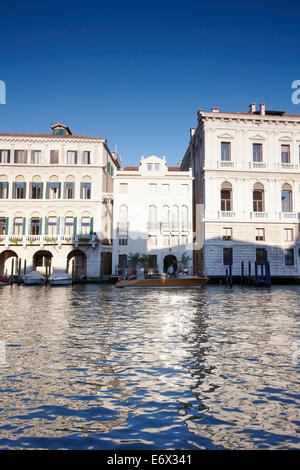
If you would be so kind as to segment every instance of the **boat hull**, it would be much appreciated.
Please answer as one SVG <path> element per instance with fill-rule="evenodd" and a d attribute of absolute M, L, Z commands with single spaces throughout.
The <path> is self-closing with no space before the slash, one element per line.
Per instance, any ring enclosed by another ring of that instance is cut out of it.
<path fill-rule="evenodd" d="M 53 280 L 48 280 L 49 284 L 49 285 L 53 286 L 66 285 L 71 285 L 72 283 L 72 279 L 55 279 Z"/>
<path fill-rule="evenodd" d="M 119 281 L 114 287 L 123 288 L 127 287 L 136 288 L 193 288 L 197 288 L 201 287 L 207 283 L 208 278 L 192 277 L 187 278 L 170 278 L 148 279 L 124 280 Z"/>

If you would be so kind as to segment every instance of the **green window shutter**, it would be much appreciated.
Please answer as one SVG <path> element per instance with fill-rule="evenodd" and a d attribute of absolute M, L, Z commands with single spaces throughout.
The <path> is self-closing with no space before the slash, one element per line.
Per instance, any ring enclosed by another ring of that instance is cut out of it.
<path fill-rule="evenodd" d="M 80 183 L 80 199 L 83 199 L 83 183 Z"/>
<path fill-rule="evenodd" d="M 58 197 L 60 200 L 61 196 L 61 183 L 58 183 Z"/>
<path fill-rule="evenodd" d="M 75 197 L 75 182 L 73 182 L 72 185 L 72 199 L 76 198 Z"/>
<path fill-rule="evenodd" d="M 5 233 L 5 235 L 8 235 L 9 219 L 7 216 L 6 218 Z"/>
<path fill-rule="evenodd" d="M 14 150 L 14 163 L 17 163 L 17 152 L 18 151 Z"/>
<path fill-rule="evenodd" d="M 77 164 L 77 156 L 78 152 L 76 150 L 75 152 L 75 164 Z"/>
<path fill-rule="evenodd" d="M 44 184 L 42 181 L 41 183 L 40 198 L 41 199 L 43 199 L 43 190 Z"/>
<path fill-rule="evenodd" d="M 77 233 L 77 217 L 74 217 L 73 228 L 73 234 L 76 235 Z"/>
<path fill-rule="evenodd" d="M 22 233 L 22 235 L 25 235 L 26 223 L 26 219 L 24 216 L 23 220 Z"/>
<path fill-rule="evenodd" d="M 33 229 L 31 217 L 30 219 L 29 217 L 27 222 L 28 224 L 28 234 L 31 234 L 29 235 L 33 234 L 33 230 L 31 229 Z"/>
<path fill-rule="evenodd" d="M 93 234 L 93 219 L 95 218 L 91 217 L 90 222 L 90 234 Z"/>
<path fill-rule="evenodd" d="M 39 223 L 39 235 L 42 235 L 42 222 L 43 220 L 41 216 Z"/>
<path fill-rule="evenodd" d="M 10 162 L 10 152 L 12 151 L 8 150 L 7 161 L 9 164 Z"/>
<path fill-rule="evenodd" d="M 48 181 L 46 184 L 46 199 L 49 199 L 50 183 Z"/>
<path fill-rule="evenodd" d="M 23 199 L 27 198 L 26 197 L 26 181 L 24 184 L 24 195 Z"/>
<path fill-rule="evenodd" d="M 45 217 L 45 231 L 44 232 L 46 236 L 48 233 L 48 219 L 46 215 Z"/>
<path fill-rule="evenodd" d="M 7 182 L 6 198 L 7 200 L 9 197 L 9 182 Z"/>

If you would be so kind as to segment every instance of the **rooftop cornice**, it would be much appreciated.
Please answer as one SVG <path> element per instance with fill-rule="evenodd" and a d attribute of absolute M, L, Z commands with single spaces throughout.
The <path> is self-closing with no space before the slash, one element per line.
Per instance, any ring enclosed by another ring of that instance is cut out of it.
<path fill-rule="evenodd" d="M 226 113 L 220 112 L 202 112 L 198 114 L 198 120 L 199 122 L 207 120 L 224 120 L 222 119 L 239 121 L 243 120 L 257 122 L 270 122 L 275 123 L 284 122 L 282 123 L 292 122 L 296 124 L 300 123 L 300 115 L 296 115 L 286 114 L 280 116 L 268 115 L 264 115 L 248 113 L 238 112 L 230 112 Z"/>

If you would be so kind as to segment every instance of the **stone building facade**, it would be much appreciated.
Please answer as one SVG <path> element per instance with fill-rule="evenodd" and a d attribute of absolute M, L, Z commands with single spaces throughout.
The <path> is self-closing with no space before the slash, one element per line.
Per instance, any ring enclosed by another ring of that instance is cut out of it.
<path fill-rule="evenodd" d="M 190 130 L 190 142 L 181 164 L 183 171 L 192 168 L 194 178 L 193 185 L 193 206 L 195 241 L 194 250 L 194 264 L 197 271 L 211 277 L 224 276 L 231 260 L 234 275 L 240 275 L 243 260 L 247 267 L 250 260 L 253 269 L 256 260 L 260 266 L 269 261 L 272 277 L 298 277 L 300 273 L 300 242 L 299 238 L 300 188 L 300 116 L 288 114 L 282 111 L 267 110 L 263 103 L 256 109 L 256 104 L 251 104 L 248 112 L 222 112 L 217 108 L 212 108 L 210 112 L 198 110 L 198 126 Z"/>
<path fill-rule="evenodd" d="M 110 151 L 104 138 L 73 135 L 68 127 L 60 122 L 51 127 L 51 134 L 0 134 L 0 275 L 35 270 L 43 272 L 64 271 L 70 272 L 75 270 L 77 275 L 90 279 L 98 279 L 111 272 L 112 240 L 112 208 L 113 174 L 120 165 L 117 156 Z"/>

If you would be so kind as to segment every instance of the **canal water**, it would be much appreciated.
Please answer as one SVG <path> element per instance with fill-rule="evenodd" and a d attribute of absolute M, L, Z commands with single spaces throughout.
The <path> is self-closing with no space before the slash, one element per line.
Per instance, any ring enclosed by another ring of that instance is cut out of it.
<path fill-rule="evenodd" d="M 300 286 L 275 286 L 270 289 L 216 286 L 187 290 L 118 290 L 112 285 L 87 284 L 67 287 L 29 286 L 4 286 L 0 288 L 0 449 L 146 449 L 300 449 L 299 390 L 300 348 L 299 324 Z"/>

